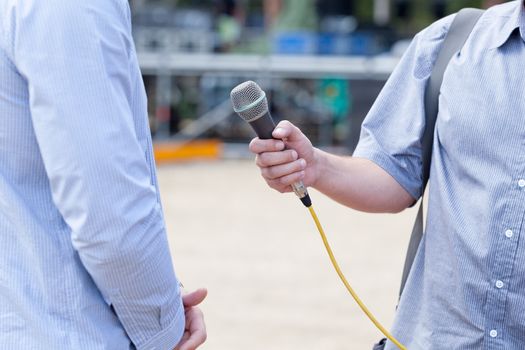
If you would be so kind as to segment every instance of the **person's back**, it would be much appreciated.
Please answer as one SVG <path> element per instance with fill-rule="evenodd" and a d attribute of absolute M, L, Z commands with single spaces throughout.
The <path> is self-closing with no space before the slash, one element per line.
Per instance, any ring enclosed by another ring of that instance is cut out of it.
<path fill-rule="evenodd" d="M 184 326 L 184 312 L 166 241 L 146 113 L 146 98 L 131 38 L 129 4 L 124 0 L 51 0 L 0 0 L 0 349 L 109 349 L 150 348 L 162 349 L 176 345 Z"/>

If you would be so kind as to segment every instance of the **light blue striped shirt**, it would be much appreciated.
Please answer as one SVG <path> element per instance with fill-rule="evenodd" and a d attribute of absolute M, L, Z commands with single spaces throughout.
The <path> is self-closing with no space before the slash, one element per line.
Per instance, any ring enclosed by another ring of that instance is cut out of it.
<path fill-rule="evenodd" d="M 184 313 L 168 247 L 156 176 L 147 116 L 146 97 L 131 35 L 129 6 L 127 0 L 0 0 L 0 349 L 108 349 L 172 349 L 180 339 L 184 326 Z"/>
<path fill-rule="evenodd" d="M 525 350 L 525 242 L 523 222 L 525 206 L 525 11 L 519 0 L 490 8 L 481 18 L 462 50 L 453 57 L 445 73 L 439 101 L 439 113 L 436 125 L 429 184 L 429 203 L 426 232 L 420 246 L 397 312 L 393 333 L 409 350 L 460 349 L 471 350 L 488 349 Z M 417 35 L 364 122 L 360 143 L 354 155 L 370 159 L 385 169 L 416 199 L 421 196 L 421 137 L 424 126 L 424 90 L 437 54 L 453 18 L 451 16 L 437 22 Z M 396 349 L 389 342 L 386 349 Z"/>

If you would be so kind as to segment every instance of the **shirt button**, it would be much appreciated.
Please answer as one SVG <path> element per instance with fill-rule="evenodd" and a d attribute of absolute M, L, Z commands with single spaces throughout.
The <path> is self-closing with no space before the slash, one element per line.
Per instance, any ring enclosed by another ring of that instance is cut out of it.
<path fill-rule="evenodd" d="M 525 187 L 525 179 L 520 179 L 518 182 L 518 186 L 521 188 Z"/>
<path fill-rule="evenodd" d="M 503 288 L 504 284 L 501 280 L 497 280 L 499 281 L 496 281 L 496 287 L 499 289 Z"/>
<path fill-rule="evenodd" d="M 497 330 L 494 330 L 494 329 L 489 332 L 490 337 L 495 338 L 496 338 L 498 334 Z"/>
<path fill-rule="evenodd" d="M 506 237 L 508 238 L 512 238 L 513 236 L 513 231 L 509 229 L 510 230 L 506 230 L 505 233 Z"/>

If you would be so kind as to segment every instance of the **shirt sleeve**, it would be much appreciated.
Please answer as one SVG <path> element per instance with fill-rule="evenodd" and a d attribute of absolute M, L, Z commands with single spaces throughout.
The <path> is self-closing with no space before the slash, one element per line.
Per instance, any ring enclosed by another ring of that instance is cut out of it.
<path fill-rule="evenodd" d="M 365 119 L 362 125 L 360 139 L 353 156 L 371 160 L 386 171 L 413 197 L 417 200 L 422 194 L 422 138 L 425 126 L 425 111 L 424 100 L 425 90 L 440 49 L 455 15 L 452 15 L 436 22 L 415 36 L 410 45 L 386 83 Z"/>
<path fill-rule="evenodd" d="M 137 138 L 131 103 L 130 53 L 133 48 L 130 30 L 129 8 L 126 0 L 64 0 L 28 1 L 21 0 L 17 6 L 15 39 L 13 45 L 14 61 L 21 75 L 27 80 L 34 131 L 48 176 L 54 202 L 72 232 L 72 242 L 83 264 L 94 280 L 106 302 L 112 306 L 136 349 L 172 349 L 181 338 L 184 328 L 184 313 L 177 279 L 174 272 L 168 247 L 162 211 L 153 177 L 155 172 L 148 164 L 145 147 Z"/>

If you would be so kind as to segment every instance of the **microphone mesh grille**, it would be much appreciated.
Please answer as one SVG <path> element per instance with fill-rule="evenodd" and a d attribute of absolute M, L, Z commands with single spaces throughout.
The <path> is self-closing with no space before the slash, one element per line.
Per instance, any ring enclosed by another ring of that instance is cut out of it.
<path fill-rule="evenodd" d="M 231 92 L 230 96 L 234 110 L 238 113 L 241 118 L 248 122 L 255 120 L 268 112 L 268 103 L 264 93 L 258 85 L 252 81 L 247 81 L 235 87 Z"/>

